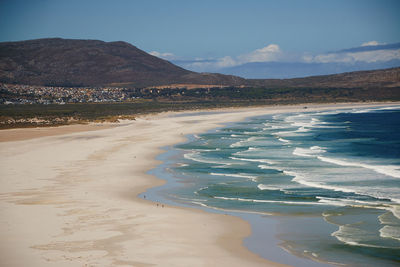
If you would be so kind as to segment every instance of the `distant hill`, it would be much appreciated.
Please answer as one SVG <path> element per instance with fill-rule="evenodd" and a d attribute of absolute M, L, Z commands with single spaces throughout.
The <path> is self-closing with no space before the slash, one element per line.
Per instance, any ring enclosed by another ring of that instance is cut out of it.
<path fill-rule="evenodd" d="M 39 85 L 76 86 L 101 86 L 112 85 L 135 86 L 147 86 L 177 83 L 216 84 L 235 85 L 242 84 L 244 79 L 228 75 L 214 74 L 200 74 L 186 70 L 167 61 L 151 55 L 126 42 L 106 42 L 95 40 L 81 40 L 53 38 L 14 42 L 6 42 L 0 43 L 0 82 Z"/>
<path fill-rule="evenodd" d="M 400 67 L 387 69 L 351 72 L 331 75 L 314 76 L 301 78 L 283 79 L 258 79 L 248 80 L 249 84 L 253 86 L 273 88 L 366 88 L 364 89 L 373 88 L 400 88 Z"/>
<path fill-rule="evenodd" d="M 236 76 L 213 73 L 198 73 L 186 70 L 167 61 L 151 55 L 126 42 L 107 42 L 95 40 L 81 40 L 52 38 L 15 42 L 6 42 L 0 43 L 0 82 L 32 85 L 71 86 L 106 86 L 141 87 L 158 86 L 176 84 L 219 85 L 276 88 L 300 88 L 304 87 L 317 88 L 352 88 L 361 87 L 365 88 L 400 87 L 400 68 L 369 71 L 362 71 L 331 75 L 289 79 L 246 79 Z M 269 66 L 273 68 L 278 66 Z"/>
<path fill-rule="evenodd" d="M 239 76 L 248 78 L 249 79 L 289 79 L 294 78 L 324 75 L 331 75 L 339 73 L 359 71 L 384 69 L 398 67 L 400 66 L 400 60 L 390 60 L 392 61 L 378 62 L 373 62 L 369 63 L 365 62 L 358 62 L 357 64 L 349 63 L 315 63 L 293 62 L 256 62 L 248 63 L 232 67 L 223 68 L 218 70 L 219 73 Z"/>

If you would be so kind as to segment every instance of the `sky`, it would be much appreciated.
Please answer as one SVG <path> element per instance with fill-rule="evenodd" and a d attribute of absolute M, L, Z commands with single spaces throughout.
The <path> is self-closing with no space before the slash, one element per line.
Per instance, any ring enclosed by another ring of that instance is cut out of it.
<path fill-rule="evenodd" d="M 373 46 L 400 43 L 400 0 L 228 0 L 140 0 L 78 0 L 61 1 L 57 0 L 0 0 L 0 41 L 15 41 L 40 38 L 56 37 L 80 39 L 97 39 L 105 41 L 126 41 L 150 53 L 189 68 L 201 71 L 214 70 L 255 62 L 328 62 L 341 60 L 331 53 L 367 45 Z M 392 50 L 390 59 L 400 57 L 400 50 Z M 383 58 L 387 54 L 378 56 L 379 60 Z M 375 55 L 364 55 L 371 58 Z"/>

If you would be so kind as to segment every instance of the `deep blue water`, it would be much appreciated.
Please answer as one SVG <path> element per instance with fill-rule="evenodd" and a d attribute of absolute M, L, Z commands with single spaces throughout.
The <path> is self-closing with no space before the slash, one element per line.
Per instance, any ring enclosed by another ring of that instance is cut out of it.
<path fill-rule="evenodd" d="M 400 262 L 400 109 L 396 107 L 280 114 L 257 117 L 206 133 L 193 136 L 189 142 L 175 146 L 177 153 L 169 170 L 178 181 L 176 185 L 168 187 L 164 194 L 173 201 L 217 209 L 275 215 L 279 220 L 278 238 L 282 241 L 280 245 L 294 254 L 320 261 L 358 266 L 398 266 Z"/>

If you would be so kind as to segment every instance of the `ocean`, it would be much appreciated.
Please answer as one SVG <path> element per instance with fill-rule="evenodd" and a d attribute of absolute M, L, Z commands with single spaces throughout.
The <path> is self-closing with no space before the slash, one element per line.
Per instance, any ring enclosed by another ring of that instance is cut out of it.
<path fill-rule="evenodd" d="M 257 229 L 253 229 L 253 236 L 263 229 L 263 218 L 273 218 L 277 221 L 275 228 L 279 246 L 292 254 L 319 262 L 337 265 L 366 266 L 400 266 L 400 107 L 396 106 L 311 112 L 288 113 L 253 117 L 241 122 L 233 123 L 206 133 L 190 136 L 188 142 L 174 146 L 167 156 L 167 164 L 163 167 L 171 178 L 166 185 L 156 191 L 163 201 L 211 209 L 221 213 L 227 211 L 260 215 Z M 258 240 L 257 246 L 263 246 L 262 241 Z M 247 245 L 251 250 L 254 245 Z"/>

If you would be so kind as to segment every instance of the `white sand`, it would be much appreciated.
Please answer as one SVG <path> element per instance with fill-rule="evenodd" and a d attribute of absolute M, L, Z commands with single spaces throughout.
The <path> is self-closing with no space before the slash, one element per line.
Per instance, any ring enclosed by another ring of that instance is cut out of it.
<path fill-rule="evenodd" d="M 170 113 L 139 117 L 136 121 L 126 122 L 117 127 L 92 131 L 82 126 L 83 132 L 69 131 L 60 131 L 49 136 L 44 129 L 40 129 L 43 137 L 30 139 L 35 133 L 35 129 L 26 130 L 26 136 L 15 139 L 12 134 L 17 130 L 0 130 L 0 182 L 0 266 L 146 266 L 150 265 L 173 266 L 277 266 L 248 251 L 242 244 L 243 238 L 249 235 L 251 230 L 248 223 L 238 218 L 219 214 L 210 214 L 203 211 L 166 206 L 137 198 L 138 194 L 147 188 L 162 184 L 162 181 L 145 173 L 159 163 L 154 158 L 163 151 L 158 148 L 184 141 L 185 134 L 199 133 L 218 126 L 225 122 L 241 120 L 245 117 L 273 113 L 304 110 L 303 106 L 227 109 L 225 113 L 172 117 Z M 308 106 L 307 111 L 318 109 L 333 109 L 332 105 Z"/>

